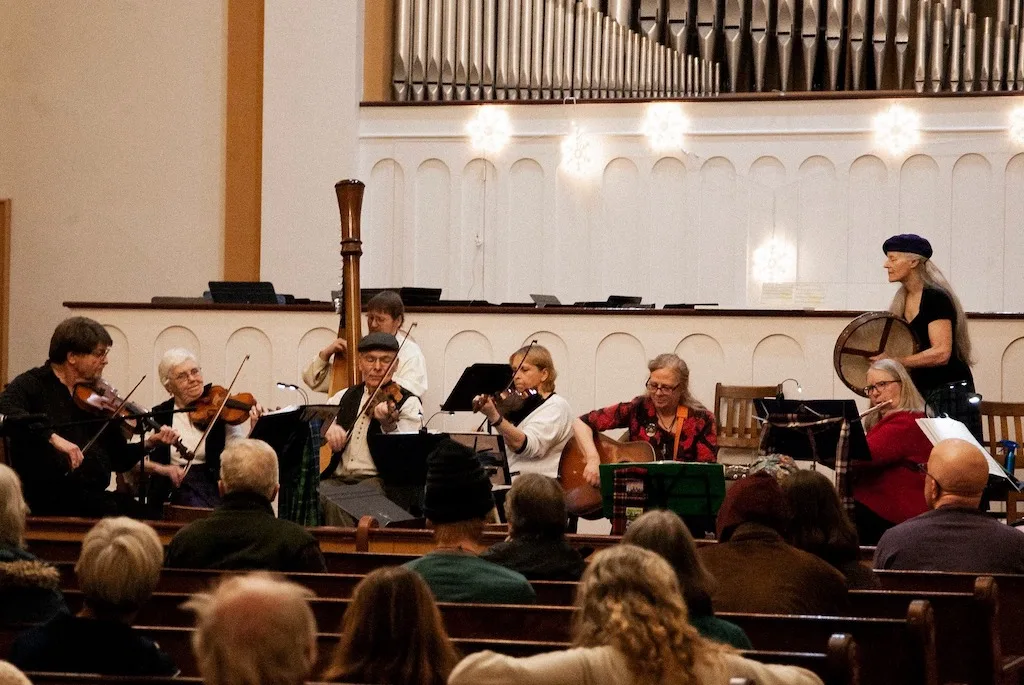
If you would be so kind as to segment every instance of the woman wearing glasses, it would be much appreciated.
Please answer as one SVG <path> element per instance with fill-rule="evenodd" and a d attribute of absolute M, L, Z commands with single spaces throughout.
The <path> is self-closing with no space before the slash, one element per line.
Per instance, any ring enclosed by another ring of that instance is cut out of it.
<path fill-rule="evenodd" d="M 867 432 L 870 460 L 851 462 L 856 522 L 861 545 L 874 545 L 888 528 L 927 511 L 924 495 L 924 476 L 917 467 L 927 463 L 932 445 L 916 422 L 917 418 L 924 418 L 924 401 L 903 365 L 891 358 L 873 362 L 868 371 L 866 393 L 872 406 L 880 409 L 864 417 L 863 424 Z"/>
<path fill-rule="evenodd" d="M 713 414 L 692 396 L 688 387 L 689 370 L 685 362 L 674 353 L 660 354 L 648 363 L 649 375 L 646 385 L 646 393 L 630 401 L 595 410 L 580 417 L 574 424 L 574 434 L 587 459 L 584 477 L 595 487 L 600 484 L 599 471 L 600 458 L 594 442 L 594 433 L 619 428 L 628 428 L 630 441 L 644 441 L 651 444 L 659 460 L 715 462 L 717 458 L 716 426 Z"/>

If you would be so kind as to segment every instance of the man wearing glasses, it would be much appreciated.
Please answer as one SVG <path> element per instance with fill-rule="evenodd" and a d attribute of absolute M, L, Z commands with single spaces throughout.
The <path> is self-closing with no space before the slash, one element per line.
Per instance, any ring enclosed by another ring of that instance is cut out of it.
<path fill-rule="evenodd" d="M 83 317 L 72 317 L 60 323 L 52 334 L 47 362 L 16 377 L 0 395 L 0 413 L 9 415 L 42 414 L 48 417 L 49 425 L 34 424 L 10 437 L 10 461 L 22 480 L 25 499 L 33 514 L 96 517 L 121 514 L 142 515 L 141 507 L 128 496 L 107 492 L 112 471 L 124 472 L 140 461 L 144 452 L 163 444 L 173 444 L 178 435 L 170 426 L 150 434 L 144 443 L 128 443 L 116 424 L 100 431 L 104 419 L 79 407 L 72 396 L 77 383 L 90 384 L 101 379 L 112 341 L 104 327 L 96 321 Z M 98 433 L 98 437 L 88 450 L 83 450 Z"/>
<path fill-rule="evenodd" d="M 893 527 L 883 535 L 876 549 L 873 567 L 884 569 L 969 572 L 984 573 L 1024 573 L 1024 532 L 995 520 L 979 509 L 982 493 L 988 481 L 988 465 L 985 456 L 977 446 L 959 439 L 945 439 L 936 444 L 924 469 L 925 476 L 924 495 L 929 511 Z"/>

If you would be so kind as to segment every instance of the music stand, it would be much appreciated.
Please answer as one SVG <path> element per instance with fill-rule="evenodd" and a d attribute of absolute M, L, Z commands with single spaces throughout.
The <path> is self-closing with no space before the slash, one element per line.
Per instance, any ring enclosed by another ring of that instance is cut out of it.
<path fill-rule="evenodd" d="M 272 282 L 217 281 L 208 282 L 213 302 L 219 304 L 279 304 Z"/>
<path fill-rule="evenodd" d="M 542 308 L 551 305 L 561 305 L 559 298 L 553 295 L 541 294 L 530 294 L 530 296 L 537 308 Z"/>
<path fill-rule="evenodd" d="M 507 364 L 485 363 L 476 363 L 466 368 L 440 409 L 447 412 L 464 411 L 473 411 L 472 400 L 478 395 L 495 393 L 505 389 L 511 380 L 513 373 L 511 367 Z"/>
<path fill-rule="evenodd" d="M 856 402 L 852 400 L 783 400 L 766 398 L 753 400 L 757 416 L 769 424 L 771 452 L 787 455 L 796 460 L 824 464 L 835 471 L 841 430 L 844 419 L 849 427 L 847 439 L 848 453 L 853 460 L 870 460 L 870 454 Z M 802 427 L 788 427 L 788 423 L 819 424 Z"/>
<path fill-rule="evenodd" d="M 702 538 L 709 532 L 713 533 L 715 528 L 715 518 L 725 496 L 724 465 L 716 463 L 662 461 L 646 463 L 617 463 L 600 465 L 602 503 L 604 515 L 611 520 L 615 515 L 615 472 L 619 469 L 632 469 L 638 473 L 642 472 L 637 489 L 643 500 L 643 510 L 666 509 L 673 511 L 682 518 L 695 537 Z"/>

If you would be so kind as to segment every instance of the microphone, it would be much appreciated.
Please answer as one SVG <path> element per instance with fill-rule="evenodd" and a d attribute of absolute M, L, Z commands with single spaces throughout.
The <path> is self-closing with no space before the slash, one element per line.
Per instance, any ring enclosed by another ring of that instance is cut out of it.
<path fill-rule="evenodd" d="M 426 422 L 422 422 L 422 412 L 420 416 L 421 418 L 421 424 L 420 433 L 424 433 L 424 434 L 428 432 L 427 425 L 437 416 L 441 414 L 449 415 L 453 415 L 456 413 L 454 411 L 446 410 L 439 410 L 433 414 L 428 418 Z"/>
<path fill-rule="evenodd" d="M 37 428 L 48 423 L 49 417 L 45 414 L 36 413 L 34 414 L 6 414 L 0 413 L 0 436 L 9 435 L 21 430 L 22 431 Z"/>

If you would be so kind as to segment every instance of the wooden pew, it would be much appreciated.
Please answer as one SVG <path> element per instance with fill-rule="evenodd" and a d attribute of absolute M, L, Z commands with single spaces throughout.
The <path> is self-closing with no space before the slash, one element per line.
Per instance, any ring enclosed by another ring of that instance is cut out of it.
<path fill-rule="evenodd" d="M 1016 682 L 1015 668 L 1018 660 L 1004 656 L 1001 646 L 998 622 L 998 591 L 992 577 L 978 577 L 972 592 L 938 592 L 907 590 L 859 590 L 850 592 L 851 613 L 858 616 L 898 618 L 905 616 L 909 605 L 914 599 L 927 600 L 932 607 L 935 623 L 938 678 L 941 682 L 969 683 L 973 685 L 995 685 L 1001 683 Z"/>
<path fill-rule="evenodd" d="M 841 633 L 830 636 L 825 653 L 811 652 L 791 652 L 754 650 L 743 652 L 743 656 L 760 662 L 796 666 L 812 671 L 822 679 L 825 685 L 860 685 L 860 668 L 855 641 L 850 635 Z"/>
<path fill-rule="evenodd" d="M 794 616 L 759 614 L 723 613 L 717 615 L 742 627 L 756 648 L 774 651 L 814 651 L 815 647 L 834 633 L 849 633 L 856 642 L 863 683 L 899 683 L 903 685 L 938 685 L 933 612 L 927 601 L 915 600 L 909 606 L 905 619 L 815 616 Z"/>

